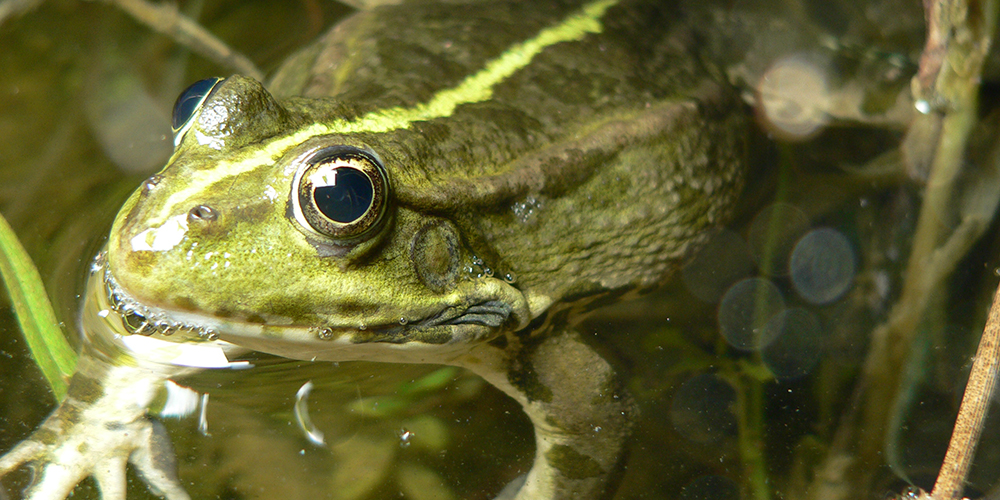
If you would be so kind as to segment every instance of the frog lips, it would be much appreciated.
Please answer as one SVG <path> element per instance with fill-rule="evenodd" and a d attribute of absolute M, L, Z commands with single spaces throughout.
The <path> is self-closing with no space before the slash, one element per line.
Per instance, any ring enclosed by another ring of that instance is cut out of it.
<path fill-rule="evenodd" d="M 447 309 L 436 315 L 420 322 L 419 326 L 431 327 L 445 325 L 476 325 L 497 328 L 503 325 L 513 313 L 513 308 L 509 305 L 498 300 L 490 300 L 482 303 L 473 305 L 462 311 L 457 311 L 452 308 Z"/>
<path fill-rule="evenodd" d="M 187 332 L 192 333 L 203 339 L 214 340 L 218 337 L 218 332 L 211 328 L 173 319 L 167 313 L 149 308 L 129 295 L 117 282 L 109 269 L 105 267 L 102 280 L 108 304 L 112 310 L 121 315 L 123 327 L 128 330 L 130 334 L 170 336 L 178 332 Z"/>
<path fill-rule="evenodd" d="M 520 324 L 525 313 L 520 313 L 516 306 L 509 303 L 503 292 L 479 294 L 475 297 L 466 297 L 462 304 L 449 305 L 423 319 L 370 325 L 359 328 L 343 325 L 316 326 L 319 332 L 329 331 L 331 337 L 352 333 L 353 342 L 372 342 L 405 343 L 413 332 L 456 328 L 466 333 L 448 337 L 454 338 L 481 338 L 489 335 L 509 322 Z M 150 307 L 137 300 L 121 287 L 109 269 L 105 268 L 103 274 L 104 291 L 111 309 L 121 315 L 124 327 L 132 334 L 170 336 L 180 332 L 196 335 L 200 338 L 210 340 L 218 338 L 219 332 L 214 322 L 195 313 L 176 313 L 156 307 Z M 320 338 L 329 338 L 320 333 Z"/>

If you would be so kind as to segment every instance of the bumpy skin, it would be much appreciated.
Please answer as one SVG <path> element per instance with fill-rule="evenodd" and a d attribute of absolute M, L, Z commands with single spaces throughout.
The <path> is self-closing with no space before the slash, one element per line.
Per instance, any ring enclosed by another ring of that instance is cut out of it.
<path fill-rule="evenodd" d="M 689 50 L 695 37 L 668 1 L 603 2 L 502 2 L 385 7 L 351 17 L 291 60 L 277 74 L 269 92 L 255 80 L 235 76 L 221 83 L 199 110 L 166 168 L 132 196 L 116 219 L 108 244 L 106 277 L 126 333 L 154 333 L 154 338 L 247 348 L 300 359 L 361 360 L 450 364 L 469 368 L 519 401 L 536 426 L 536 462 L 522 484 L 514 484 L 500 495 L 521 500 L 598 498 L 612 493 L 634 412 L 612 367 L 571 329 L 572 320 L 595 303 L 661 284 L 709 228 L 724 223 L 740 188 L 747 120 L 729 93 Z M 385 214 L 371 232 L 351 240 L 329 239 L 305 227 L 293 216 L 294 178 L 312 152 L 339 144 L 366 150 L 382 161 L 388 180 Z M 77 420 L 65 434 L 89 438 Z M 58 459 L 35 453 L 52 470 L 58 473 Z M 62 440 L 35 438 L 38 446 L 58 447 Z M 182 335 L 162 336 L 164 324 Z M 151 448 L 135 442 L 138 453 Z M 38 493 L 31 498 L 60 498 Z"/>

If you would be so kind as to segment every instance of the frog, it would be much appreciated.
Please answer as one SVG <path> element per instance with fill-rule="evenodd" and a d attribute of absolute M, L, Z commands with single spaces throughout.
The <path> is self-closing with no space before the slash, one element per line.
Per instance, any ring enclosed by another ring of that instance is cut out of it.
<path fill-rule="evenodd" d="M 25 498 L 65 499 L 80 480 L 92 475 L 106 499 L 125 498 L 125 469 L 130 463 L 154 493 L 173 500 L 189 498 L 177 474 L 170 441 L 148 410 L 166 382 L 204 369 L 236 367 L 239 355 L 251 351 L 301 360 L 451 365 L 469 370 L 519 403 L 535 429 L 535 456 L 529 472 L 495 494 L 497 499 L 597 499 L 612 495 L 625 468 L 630 432 L 638 414 L 620 371 L 576 326 L 590 311 L 661 287 L 715 229 L 730 220 L 745 180 L 750 117 L 723 73 L 698 54 L 695 35 L 676 5 L 644 0 L 592 0 L 556 2 L 418 2 L 379 6 L 353 14 L 281 66 L 268 84 L 241 75 L 200 80 L 179 96 L 173 115 L 174 150 L 165 167 L 142 183 L 116 216 L 105 246 L 92 263 L 82 310 L 85 344 L 66 399 L 32 435 L 0 458 L 0 475 L 30 463 L 37 472 Z"/>

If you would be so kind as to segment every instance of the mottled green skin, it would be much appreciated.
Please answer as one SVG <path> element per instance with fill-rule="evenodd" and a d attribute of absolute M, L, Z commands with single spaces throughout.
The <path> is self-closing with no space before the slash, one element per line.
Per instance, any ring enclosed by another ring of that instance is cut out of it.
<path fill-rule="evenodd" d="M 155 222 L 162 223 L 165 199 L 189 185 L 190 172 L 256 152 L 262 144 L 309 123 L 352 118 L 389 106 L 413 106 L 456 84 L 510 47 L 579 8 L 576 4 L 530 3 L 380 9 L 348 19 L 275 76 L 275 95 L 304 94 L 278 104 L 254 81 L 231 78 L 206 105 L 194 129 L 225 144 L 218 149 L 200 145 L 190 131 L 153 188 L 141 190 L 126 204 L 112 232 L 109 249 L 110 270 L 124 288 L 142 303 L 255 323 L 344 327 L 396 325 L 401 317 L 413 323 L 442 310 L 501 296 L 521 301 L 512 308 L 529 312 L 510 324 L 518 327 L 560 301 L 624 288 L 648 287 L 665 279 L 699 232 L 722 223 L 739 188 L 745 126 L 742 114 L 715 110 L 732 108 L 722 88 L 706 86 L 706 72 L 683 46 L 689 34 L 675 27 L 677 13 L 663 6 L 622 5 L 604 15 L 604 32 L 547 48 L 526 67 L 495 87 L 492 100 L 459 106 L 451 116 L 415 124 L 403 131 L 316 137 L 275 157 L 273 165 L 205 186 L 171 207 L 168 215 L 181 215 L 197 205 L 209 205 L 220 214 L 216 222 L 191 224 L 184 240 L 167 252 L 132 251 L 128 241 Z M 376 238 L 355 246 L 337 246 L 303 233 L 287 215 L 292 160 L 310 148 L 335 144 L 363 145 L 383 158 L 393 191 L 390 219 Z M 464 268 L 476 255 L 496 272 L 494 277 L 476 279 L 462 269 L 447 286 L 427 287 L 412 260 L 414 236 L 426 225 L 446 222 L 460 240 L 458 263 Z M 517 277 L 513 287 L 500 278 L 509 271 Z M 268 185 L 278 194 L 271 199 L 263 194 Z"/>
<path fill-rule="evenodd" d="M 536 426 L 536 461 L 515 498 L 521 500 L 597 498 L 612 491 L 635 411 L 613 368 L 571 330 L 576 315 L 588 306 L 652 287 L 666 280 L 707 230 L 724 223 L 741 188 L 747 118 L 730 91 L 690 49 L 696 39 L 673 7 L 659 1 L 623 1 L 600 15 L 602 30 L 544 47 L 530 62 L 492 85 L 490 98 L 469 100 L 437 116 L 375 131 L 346 133 L 345 123 L 372 122 L 373 115 L 398 117 L 458 87 L 506 52 L 581 9 L 574 1 L 389 6 L 353 16 L 292 59 L 274 78 L 270 93 L 254 80 L 232 76 L 206 101 L 166 168 L 128 200 L 112 228 L 106 256 L 111 277 L 131 297 L 124 308 L 244 347 L 296 358 L 454 364 L 474 371 L 518 401 Z M 339 144 L 366 149 L 383 161 L 389 184 L 385 220 L 362 239 L 333 241 L 302 226 L 294 217 L 292 184 L 302 158 L 319 149 Z M 198 206 L 210 206 L 216 218 L 202 221 L 186 215 Z"/>

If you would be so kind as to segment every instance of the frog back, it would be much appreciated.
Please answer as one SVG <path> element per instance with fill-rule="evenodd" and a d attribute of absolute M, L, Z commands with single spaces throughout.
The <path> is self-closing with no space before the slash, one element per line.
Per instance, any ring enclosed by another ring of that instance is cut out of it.
<path fill-rule="evenodd" d="M 353 15 L 278 70 L 269 89 L 278 96 L 328 97 L 328 110 L 302 109 L 320 121 L 334 117 L 350 119 L 387 109 L 404 109 L 469 100 L 466 93 L 483 91 L 477 85 L 488 86 L 489 98 L 463 103 L 433 119 L 413 121 L 405 128 L 377 134 L 360 134 L 367 145 L 376 143 L 391 171 L 398 204 L 404 209 L 444 218 L 457 226 L 471 257 L 463 268 L 470 276 L 501 275 L 531 296 L 535 314 L 556 301 L 654 286 L 670 276 L 686 253 L 702 239 L 706 230 L 725 223 L 742 185 L 747 126 L 746 113 L 713 67 L 703 64 L 694 48 L 699 36 L 684 24 L 684 13 L 670 2 L 479 2 L 390 6 Z M 295 110 L 298 97 L 289 97 L 284 104 Z"/>

